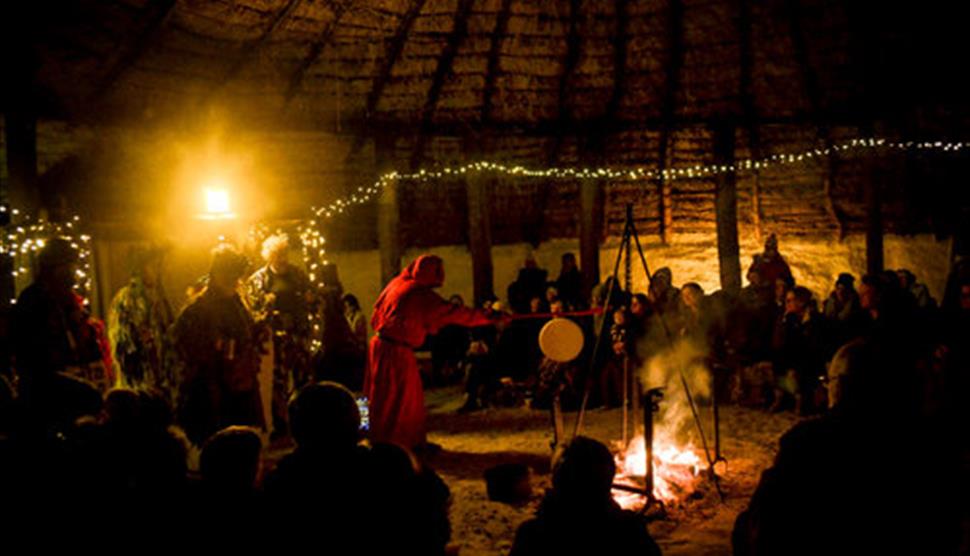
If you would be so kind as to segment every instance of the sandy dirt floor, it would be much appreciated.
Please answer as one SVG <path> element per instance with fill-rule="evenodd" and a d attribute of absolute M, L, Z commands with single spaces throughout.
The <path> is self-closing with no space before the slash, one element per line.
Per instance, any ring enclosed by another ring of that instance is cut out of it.
<path fill-rule="evenodd" d="M 462 400 L 459 388 L 441 388 L 426 392 L 429 411 L 429 440 L 442 445 L 442 451 L 430 458 L 429 463 L 446 480 L 452 491 L 452 540 L 464 556 L 477 556 L 507 554 L 511 547 L 517 527 L 533 514 L 544 491 L 549 485 L 551 427 L 548 413 L 525 408 L 489 409 L 469 414 L 455 413 Z M 762 411 L 727 405 L 721 412 L 721 450 L 728 462 L 725 468 L 718 464 L 725 501 L 721 502 L 709 480 L 698 479 L 696 493 L 669 509 L 667 518 L 650 522 L 650 531 L 666 555 L 731 555 L 730 535 L 736 515 L 745 508 L 763 469 L 770 465 L 776 451 L 778 438 L 798 421 L 789 413 L 772 415 Z M 485 470 L 500 463 L 522 463 L 531 467 L 533 496 L 528 503 L 518 506 L 488 501 L 484 477 Z M 610 444 L 621 437 L 621 411 L 617 410 L 591 410 L 586 420 L 583 434 Z M 566 417 L 567 431 L 571 429 L 576 414 L 568 413 Z"/>

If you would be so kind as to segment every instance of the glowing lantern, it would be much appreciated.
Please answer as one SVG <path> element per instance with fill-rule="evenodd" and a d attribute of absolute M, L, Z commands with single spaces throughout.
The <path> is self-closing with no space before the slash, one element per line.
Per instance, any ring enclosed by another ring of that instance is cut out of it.
<path fill-rule="evenodd" d="M 200 218 L 212 220 L 223 219 L 232 219 L 236 216 L 231 210 L 229 191 L 225 188 L 207 187 L 204 188 L 205 212 L 199 216 Z"/>

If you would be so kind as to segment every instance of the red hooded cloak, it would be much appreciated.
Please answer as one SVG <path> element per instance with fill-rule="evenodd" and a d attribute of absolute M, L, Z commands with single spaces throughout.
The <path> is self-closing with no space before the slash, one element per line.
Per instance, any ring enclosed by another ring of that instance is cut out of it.
<path fill-rule="evenodd" d="M 421 255 L 386 286 L 376 302 L 371 322 L 375 334 L 370 343 L 368 368 L 364 379 L 364 392 L 370 403 L 370 438 L 375 441 L 394 443 L 411 449 L 425 443 L 425 409 L 421 377 L 413 351 L 424 343 L 426 335 L 433 334 L 446 325 L 483 326 L 493 323 L 484 311 L 452 305 L 432 290 L 444 282 L 443 260 L 433 255 Z"/>

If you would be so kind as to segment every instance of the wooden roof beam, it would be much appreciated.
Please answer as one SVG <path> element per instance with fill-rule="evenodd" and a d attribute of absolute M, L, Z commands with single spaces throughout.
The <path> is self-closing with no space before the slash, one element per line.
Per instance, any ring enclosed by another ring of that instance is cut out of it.
<path fill-rule="evenodd" d="M 250 61 L 257 56 L 260 51 L 274 33 L 296 10 L 301 4 L 303 0 L 288 0 L 285 6 L 273 16 L 269 26 L 255 39 L 244 44 L 235 56 L 231 64 L 220 82 L 215 85 L 208 95 L 210 97 L 222 89 L 235 79 Z"/>
<path fill-rule="evenodd" d="M 139 30 L 132 38 L 129 44 L 116 49 L 116 54 L 109 63 L 109 69 L 95 90 L 94 99 L 100 98 L 151 48 L 166 23 L 172 15 L 177 2 L 176 0 L 148 0 L 146 12 L 141 19 L 143 23 L 138 26 Z"/>
<path fill-rule="evenodd" d="M 459 48 L 467 35 L 468 20 L 474 0 L 459 0 L 454 17 L 452 30 L 448 37 L 444 48 L 438 59 L 438 63 L 430 85 L 427 98 L 422 110 L 420 128 L 411 162 L 411 168 L 417 167 L 423 159 L 425 146 L 428 137 L 432 131 L 434 114 L 446 79 L 453 74 L 453 64 Z"/>
<path fill-rule="evenodd" d="M 572 93 L 572 81 L 582 53 L 582 37 L 580 31 L 582 4 L 582 0 L 569 0 L 570 11 L 566 58 L 563 63 L 563 68 L 558 87 L 558 107 L 557 126 L 564 130 L 568 128 L 573 118 L 572 111 L 569 104 Z M 554 163 L 558 158 L 563 139 L 563 134 L 556 134 L 553 139 L 548 158 L 550 164 Z"/>
<path fill-rule="evenodd" d="M 354 143 L 347 158 L 352 159 L 364 145 L 371 132 L 370 124 L 384 90 L 391 77 L 393 69 L 401 55 L 411 30 L 416 19 L 427 0 L 411 0 L 409 7 L 403 15 L 394 34 L 387 43 L 384 57 L 381 65 L 372 83 L 372 87 L 367 97 L 363 114 L 364 126 Z"/>
<path fill-rule="evenodd" d="M 486 126 L 492 119 L 494 95 L 499 68 L 503 40 L 507 32 L 511 11 L 512 0 L 503 0 L 496 18 L 495 25 L 492 32 L 482 100 L 481 121 Z"/>
<path fill-rule="evenodd" d="M 739 15 L 737 20 L 739 41 L 739 98 L 744 126 L 748 133 L 750 157 L 757 159 L 761 157 L 760 130 L 757 124 L 758 117 L 753 87 L 753 43 L 752 34 L 753 20 L 751 10 L 751 0 L 740 0 L 739 9 Z M 751 214 L 755 237 L 760 240 L 762 236 L 762 215 L 760 179 L 759 171 L 755 171 L 752 186 L 752 209 Z"/>
<path fill-rule="evenodd" d="M 668 55 L 665 70 L 665 82 L 661 110 L 661 124 L 658 151 L 658 175 L 666 169 L 668 148 L 676 117 L 676 101 L 681 82 L 681 74 L 684 58 L 684 9 L 683 0 L 668 0 Z M 669 238 L 672 221 L 672 192 L 670 183 L 658 177 L 657 182 L 659 193 L 659 229 L 662 240 L 666 242 Z"/>
<path fill-rule="evenodd" d="M 334 14 L 334 19 L 326 26 L 310 47 L 307 54 L 295 71 L 291 75 L 284 98 L 284 108 L 289 105 L 293 98 L 300 90 L 307 71 L 318 61 L 333 38 L 335 32 L 342 18 L 355 4 L 355 0 L 344 0 L 330 4 Z"/>

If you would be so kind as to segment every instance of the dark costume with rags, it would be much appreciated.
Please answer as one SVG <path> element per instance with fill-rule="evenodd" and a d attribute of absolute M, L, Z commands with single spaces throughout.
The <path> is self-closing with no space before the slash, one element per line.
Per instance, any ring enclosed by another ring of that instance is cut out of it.
<path fill-rule="evenodd" d="M 178 421 L 191 441 L 200 444 L 212 434 L 230 425 L 250 425 L 263 428 L 263 415 L 258 383 L 259 361 L 259 346 L 256 340 L 254 321 L 239 295 L 233 290 L 226 291 L 213 285 L 212 278 L 203 293 L 184 309 L 176 321 L 174 329 L 175 344 L 183 365 L 179 396 Z M 216 254 L 211 275 L 217 272 L 241 275 L 245 267 L 245 259 L 239 254 Z M 220 267 L 240 266 L 243 270 Z"/>
<path fill-rule="evenodd" d="M 310 351 L 309 296 L 309 281 L 304 271 L 287 262 L 276 270 L 269 263 L 256 271 L 246 282 L 246 291 L 249 305 L 257 321 L 268 325 L 273 341 L 273 369 L 272 412 L 274 433 L 278 434 L 286 430 L 286 405 L 290 394 L 307 380 L 309 372 Z"/>

